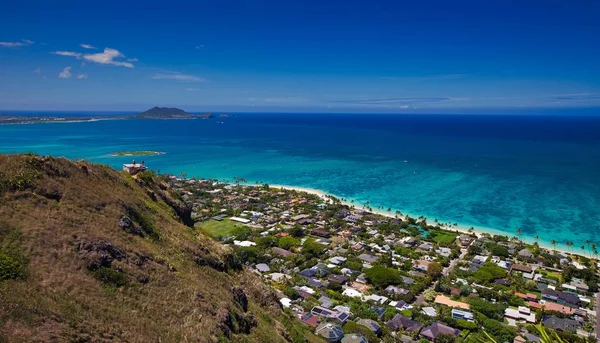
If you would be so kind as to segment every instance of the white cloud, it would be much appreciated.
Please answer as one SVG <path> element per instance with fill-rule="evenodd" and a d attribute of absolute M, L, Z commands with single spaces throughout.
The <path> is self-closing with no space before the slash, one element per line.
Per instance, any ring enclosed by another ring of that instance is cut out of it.
<path fill-rule="evenodd" d="M 200 46 L 196 46 L 197 51 L 198 50 L 205 47 L 203 46 L 205 45 L 198 45 Z"/>
<path fill-rule="evenodd" d="M 52 54 L 56 54 L 57 55 L 74 57 L 79 58 L 83 55 L 80 53 L 69 51 L 54 51 L 56 52 L 52 52 Z"/>
<path fill-rule="evenodd" d="M 82 80 L 84 80 L 88 78 L 88 75 L 87 74 L 83 74 L 81 73 L 77 75 L 77 79 Z"/>
<path fill-rule="evenodd" d="M 96 47 L 88 44 L 80 44 L 81 47 L 85 49 L 97 49 Z"/>
<path fill-rule="evenodd" d="M 71 71 L 71 67 L 69 66 L 67 67 L 66 67 L 58 74 L 58 78 L 64 79 L 68 79 L 72 77 Z"/>
<path fill-rule="evenodd" d="M 137 59 L 131 59 L 127 62 L 115 60 L 119 58 L 126 57 L 122 53 L 115 49 L 109 48 L 105 48 L 102 53 L 86 54 L 70 51 L 56 51 L 52 53 L 54 54 L 64 56 L 68 56 L 73 57 L 87 61 L 96 63 L 101 64 L 110 65 L 121 66 L 129 68 L 134 68 L 134 66 L 131 62 L 137 61 Z"/>
<path fill-rule="evenodd" d="M 207 80 L 203 78 L 191 75 L 182 74 L 182 73 L 161 74 L 157 73 L 151 78 L 158 80 L 173 80 L 181 82 L 207 82 Z"/>
<path fill-rule="evenodd" d="M 122 53 L 115 49 L 105 48 L 102 53 L 88 54 L 81 56 L 87 61 L 103 64 L 119 66 L 130 68 L 134 68 L 133 64 L 129 62 L 116 61 L 117 58 L 126 57 Z"/>
<path fill-rule="evenodd" d="M 129 62 L 138 62 L 138 59 L 136 58 L 130 58 L 126 60 Z"/>
<path fill-rule="evenodd" d="M 36 68 L 34 71 L 36 74 L 41 75 L 41 70 L 42 72 L 41 68 Z"/>
<path fill-rule="evenodd" d="M 196 88 L 185 88 L 186 91 L 200 91 L 200 89 Z"/>
<path fill-rule="evenodd" d="M 20 40 L 22 41 L 16 42 L 0 42 L 0 47 L 11 48 L 17 48 L 25 46 L 29 46 L 35 43 L 35 42 L 30 40 L 24 39 Z"/>

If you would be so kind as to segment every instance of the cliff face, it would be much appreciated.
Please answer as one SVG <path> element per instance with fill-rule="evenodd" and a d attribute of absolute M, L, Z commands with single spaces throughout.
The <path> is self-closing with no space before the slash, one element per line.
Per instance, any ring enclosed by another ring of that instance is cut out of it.
<path fill-rule="evenodd" d="M 161 178 L 148 173 L 136 179 L 105 166 L 48 157 L 0 155 L 0 341 L 22 342 L 215 342 L 221 340 L 259 342 L 282 342 L 289 336 L 281 320 L 285 318 L 274 295 L 255 275 L 243 270 L 241 263 L 232 252 L 189 227 L 189 209 Z"/>

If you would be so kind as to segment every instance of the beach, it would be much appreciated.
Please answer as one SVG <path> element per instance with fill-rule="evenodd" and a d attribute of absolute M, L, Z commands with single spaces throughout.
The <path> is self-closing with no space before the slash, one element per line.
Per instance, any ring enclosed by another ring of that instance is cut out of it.
<path fill-rule="evenodd" d="M 337 196 L 330 194 L 321 190 L 303 187 L 284 185 L 270 185 L 268 187 L 303 192 L 317 196 L 330 203 L 332 197 L 336 198 L 349 207 L 363 210 L 377 214 L 389 218 L 399 218 L 394 213 L 370 208 L 361 205 L 357 205 L 347 200 L 342 200 Z M 474 235 L 480 238 L 485 234 L 506 236 L 511 237 L 516 235 L 509 235 L 505 232 L 489 228 L 474 227 L 458 224 L 450 226 L 446 224 L 439 224 L 445 231 L 456 232 L 462 234 Z M 553 251 L 557 251 L 563 253 L 591 258 L 591 256 L 567 250 L 560 243 L 555 247 L 542 241 L 537 241 L 538 245 L 543 248 Z M 414 218 L 418 218 L 421 216 L 401 211 L 402 215 Z M 536 241 L 520 240 L 528 244 L 532 244 Z M 429 224 L 434 223 L 430 218 L 425 218 Z"/>

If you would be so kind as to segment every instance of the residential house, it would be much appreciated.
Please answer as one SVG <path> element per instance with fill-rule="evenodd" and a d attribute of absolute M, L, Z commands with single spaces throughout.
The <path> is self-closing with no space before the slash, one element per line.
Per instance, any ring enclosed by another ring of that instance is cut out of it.
<path fill-rule="evenodd" d="M 471 321 L 473 321 L 473 313 L 470 312 L 457 309 L 452 309 L 451 314 L 452 318 L 455 319 L 461 319 Z"/>
<path fill-rule="evenodd" d="M 533 259 L 534 257 L 533 253 L 528 249 L 526 247 L 518 252 L 518 256 L 522 258 L 529 259 Z"/>
<path fill-rule="evenodd" d="M 256 270 L 257 270 L 261 273 L 266 273 L 270 271 L 269 265 L 262 263 L 255 265 Z"/>
<path fill-rule="evenodd" d="M 426 327 L 420 332 L 420 336 L 421 336 L 431 341 L 435 341 L 439 334 L 444 334 L 451 335 L 457 337 L 460 331 L 440 322 L 436 322 Z"/>
<path fill-rule="evenodd" d="M 378 258 L 375 256 L 368 254 L 364 253 L 360 255 L 359 254 L 358 259 L 359 259 L 365 262 L 370 263 L 374 263 L 378 261 Z"/>
<path fill-rule="evenodd" d="M 295 255 L 295 254 L 287 250 L 278 247 L 274 247 L 270 250 L 275 254 L 284 257 L 290 257 Z"/>
<path fill-rule="evenodd" d="M 536 322 L 536 318 L 535 314 L 531 312 L 531 310 L 527 307 L 523 306 L 519 306 L 517 309 L 511 308 L 506 308 L 505 313 L 505 317 L 515 320 L 523 320 L 529 323 L 534 323 Z"/>
<path fill-rule="evenodd" d="M 397 331 L 401 329 L 408 332 L 419 332 L 423 325 L 419 322 L 411 319 L 401 314 L 397 314 L 385 324 L 393 331 Z"/>
<path fill-rule="evenodd" d="M 364 337 L 360 335 L 355 333 L 351 333 L 351 334 L 346 335 L 342 338 L 341 343 L 368 343 L 368 340 Z"/>
<path fill-rule="evenodd" d="M 329 323 L 321 323 L 315 330 L 315 334 L 324 338 L 327 342 L 334 343 L 341 342 L 344 335 L 342 328 L 338 325 L 333 324 Z"/>
<path fill-rule="evenodd" d="M 551 328 L 558 331 L 569 332 L 576 332 L 578 327 L 582 325 L 575 320 L 566 318 L 560 318 L 553 315 L 545 316 L 542 320 L 542 324 L 547 327 Z"/>
<path fill-rule="evenodd" d="M 343 275 L 340 275 L 332 274 L 328 276 L 327 280 L 331 283 L 335 283 L 343 285 L 347 280 L 347 277 Z"/>
<path fill-rule="evenodd" d="M 563 305 L 574 307 L 578 307 L 580 303 L 580 299 L 577 295 L 560 291 L 553 290 L 548 288 L 542 292 L 542 299 L 556 302 Z"/>
<path fill-rule="evenodd" d="M 383 319 L 385 312 L 385 308 L 376 306 L 372 306 L 368 309 L 376 313 L 379 319 Z"/>
<path fill-rule="evenodd" d="M 319 229 L 315 229 L 311 231 L 311 235 L 323 238 L 329 238 L 333 235 L 329 232 L 324 230 Z"/>
<path fill-rule="evenodd" d="M 304 313 L 300 315 L 300 321 L 304 324 L 313 327 L 317 327 L 321 322 L 321 318 L 311 313 Z"/>
<path fill-rule="evenodd" d="M 532 268 L 521 264 L 513 264 L 510 269 L 510 272 L 517 271 L 524 273 L 530 273 L 532 272 Z"/>

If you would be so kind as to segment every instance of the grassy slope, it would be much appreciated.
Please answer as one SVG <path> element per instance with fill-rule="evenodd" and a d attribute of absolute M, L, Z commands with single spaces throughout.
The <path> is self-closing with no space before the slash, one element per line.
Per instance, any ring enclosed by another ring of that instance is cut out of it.
<path fill-rule="evenodd" d="M 73 163 L 64 159 L 0 155 L 0 244 L 16 236 L 20 254 L 26 261 L 26 274 L 22 279 L 0 280 L 0 342 L 103 342 L 108 341 L 149 342 L 212 342 L 228 336 L 233 341 L 283 342 L 284 330 L 277 319 L 281 312 L 272 295 L 254 275 L 244 271 L 225 271 L 217 267 L 201 266 L 194 262 L 199 256 L 205 261 L 227 262 L 228 251 L 203 235 L 181 224 L 171 208 L 156 195 L 162 192 L 168 196 L 168 191 L 155 185 L 149 186 L 104 166 L 82 163 Z M 98 241 L 107 242 L 124 253 L 126 257 L 113 260 L 109 268 L 126 279 L 128 286 L 117 287 L 95 279 L 89 267 L 99 253 L 82 247 Z M 158 240 L 125 232 L 118 225 L 120 218 L 134 208 L 159 234 Z M 259 323 L 249 335 L 230 333 L 238 326 L 235 322 L 224 329 L 228 313 L 234 313 L 246 318 L 252 313 Z M 248 296 L 250 303 L 248 313 L 234 299 L 232 286 L 240 286 Z M 147 283 L 139 282 L 144 277 L 149 278 Z"/>

